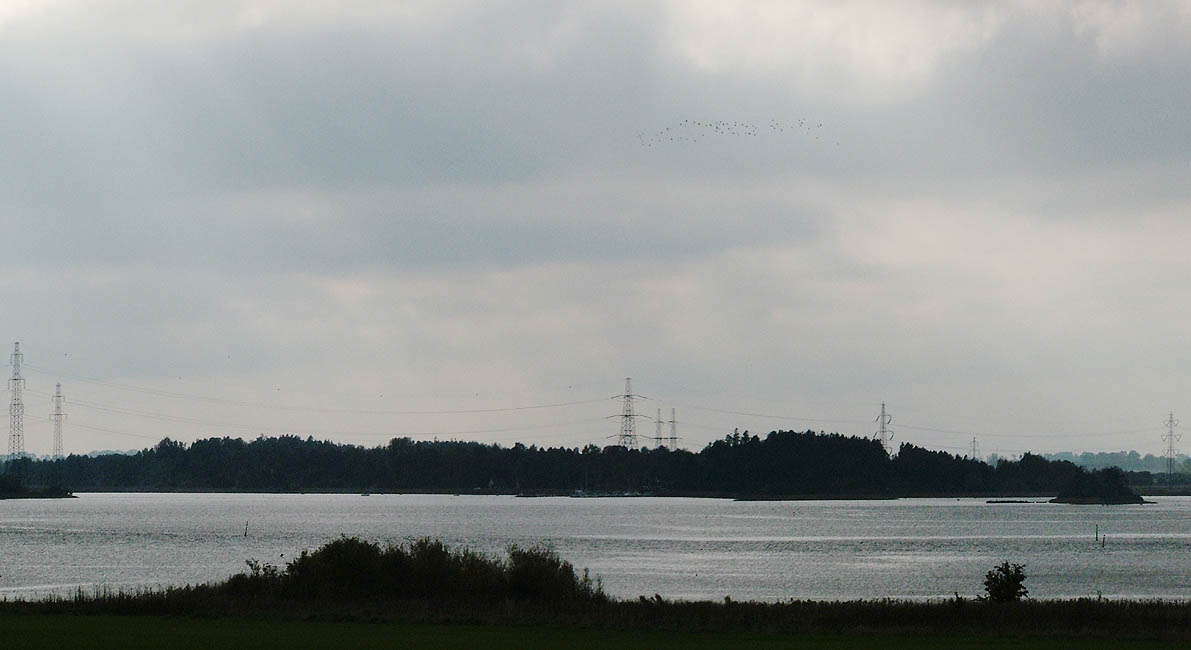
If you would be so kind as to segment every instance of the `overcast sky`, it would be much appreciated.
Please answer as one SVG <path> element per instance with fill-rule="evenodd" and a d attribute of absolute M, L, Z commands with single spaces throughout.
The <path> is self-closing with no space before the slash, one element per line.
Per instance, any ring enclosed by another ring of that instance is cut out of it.
<path fill-rule="evenodd" d="M 67 396 L 66 451 L 142 448 L 160 439 L 292 433 L 374 446 L 396 435 L 570 446 L 613 443 L 625 377 L 632 377 L 639 414 L 676 411 L 683 446 L 693 450 L 737 427 L 760 433 L 783 427 L 871 435 L 883 400 L 893 414 L 894 440 L 963 453 L 976 436 L 980 452 L 1120 450 L 1161 453 L 1164 418 L 1191 411 L 1191 190 L 1191 4 L 1175 2 L 572 2 L 354 2 L 244 1 L 75 3 L 0 1 L 0 294 L 2 337 L 25 352 L 26 448 L 50 452 L 49 396 L 59 380 Z M 653 419 L 640 418 L 638 432 L 654 435 Z"/>

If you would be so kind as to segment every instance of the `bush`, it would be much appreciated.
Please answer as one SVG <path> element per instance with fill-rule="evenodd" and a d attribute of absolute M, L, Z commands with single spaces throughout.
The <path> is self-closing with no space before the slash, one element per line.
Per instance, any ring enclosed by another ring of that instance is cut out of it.
<path fill-rule="evenodd" d="M 1023 565 L 1019 564 L 1011 564 L 1006 561 L 987 572 L 984 582 L 986 594 L 985 599 L 989 602 L 1017 602 L 1028 596 L 1028 589 L 1023 585 L 1026 578 Z"/>
<path fill-rule="evenodd" d="M 312 551 L 304 551 L 283 569 L 248 560 L 249 572 L 233 576 L 220 587 L 228 596 L 277 597 L 293 601 L 342 603 L 384 600 L 424 600 L 478 603 L 503 601 L 534 602 L 555 606 L 607 600 L 597 581 L 592 581 L 585 571 L 580 578 L 570 563 L 562 560 L 548 547 L 510 547 L 505 561 L 465 549 L 453 549 L 440 541 L 426 538 L 386 547 L 354 537 L 342 537 Z"/>
<path fill-rule="evenodd" d="M 587 600 L 595 596 L 596 589 L 586 571 L 582 580 L 577 578 L 572 564 L 561 559 L 553 549 L 547 546 L 538 546 L 523 548 L 514 545 L 508 548 L 507 576 L 510 595 L 517 599 L 555 601 Z"/>
<path fill-rule="evenodd" d="M 341 600 L 349 600 L 374 596 L 378 589 L 380 577 L 378 570 L 381 563 L 382 552 L 378 545 L 352 537 L 341 537 L 312 552 L 302 551 L 299 556 L 288 564 L 284 574 L 284 580 L 291 589 L 311 597 L 328 597 Z"/>

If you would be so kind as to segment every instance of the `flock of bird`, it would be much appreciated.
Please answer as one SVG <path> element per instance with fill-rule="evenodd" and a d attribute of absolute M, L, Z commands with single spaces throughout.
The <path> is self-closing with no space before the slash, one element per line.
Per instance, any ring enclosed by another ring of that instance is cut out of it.
<path fill-rule="evenodd" d="M 794 133 L 813 134 L 816 140 L 821 139 L 823 124 L 810 122 L 804 119 L 788 122 L 773 119 L 764 124 L 740 121 L 702 121 L 686 119 L 652 133 L 642 132 L 637 133 L 641 145 L 647 147 L 672 143 L 692 143 L 711 138 L 726 137 L 750 138 L 768 134 Z"/>

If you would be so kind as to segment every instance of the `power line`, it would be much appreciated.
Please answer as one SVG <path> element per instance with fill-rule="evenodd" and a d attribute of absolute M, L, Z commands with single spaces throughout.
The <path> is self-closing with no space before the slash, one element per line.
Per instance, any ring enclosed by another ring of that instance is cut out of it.
<path fill-rule="evenodd" d="M 85 400 L 74 399 L 71 403 L 86 409 L 120 415 L 126 415 L 165 422 L 202 425 L 206 427 L 277 434 L 309 434 L 368 437 L 382 437 L 434 435 L 460 435 L 525 431 L 567 426 L 603 421 L 600 417 L 558 422 L 523 425 L 509 427 L 460 430 L 445 430 L 405 431 L 398 428 L 388 431 L 354 431 L 282 428 L 237 422 L 218 421 L 105 405 Z M 30 390 L 32 394 L 50 395 Z"/>
<path fill-rule="evenodd" d="M 125 431 L 118 430 L 75 422 L 72 426 L 95 431 L 117 435 L 131 437 L 140 439 L 159 440 L 162 439 L 157 436 L 133 433 Z"/>
<path fill-rule="evenodd" d="M 85 400 L 75 399 L 73 403 L 90 409 L 125 415 L 130 415 L 169 422 L 190 423 L 216 427 L 281 431 L 272 427 L 246 423 L 210 420 L 100 404 Z M 975 433 L 966 431 L 919 426 L 902 423 L 898 426 L 911 429 L 967 436 L 983 436 L 997 438 L 1075 437 L 1090 436 L 1109 436 L 1122 435 L 1152 431 L 1152 428 L 1121 431 L 1081 434 L 1038 434 L 1032 433 L 1012 434 Z M 760 416 L 755 414 L 702 407 L 691 407 L 702 410 L 716 412 Z M 30 389 L 26 389 L 29 393 L 51 397 L 53 395 Z M 724 427 L 692 425 L 701 428 L 720 430 Z M 647 417 L 635 413 L 633 417 Z M 605 401 L 592 399 L 592 403 Z M 383 435 L 370 432 L 366 435 Z M 632 397 L 641 397 L 634 393 Z M 623 418 L 623 414 L 615 417 Z M 767 416 L 776 418 L 782 416 Z M 351 432 L 341 432 L 347 435 Z"/>
<path fill-rule="evenodd" d="M 385 437 L 401 435 L 415 436 L 428 435 L 439 436 L 513 432 L 535 430 L 598 422 L 606 418 L 594 418 L 496 428 L 449 430 L 445 429 L 417 431 L 405 431 L 398 429 L 380 432 L 374 431 L 281 428 L 271 426 L 234 421 L 216 420 L 143 410 L 100 403 L 77 398 L 71 401 L 76 406 L 93 411 L 129 416 L 170 423 L 193 424 L 236 431 L 250 431 L 256 433 L 289 434 L 309 434 L 370 437 Z M 672 408 L 671 421 L 661 420 L 659 411 L 659 422 L 669 424 L 671 446 L 676 446 L 679 437 L 677 433 L 676 409 Z M 723 427 L 687 423 L 688 426 L 710 430 L 723 431 Z M 155 438 L 155 436 L 117 431 L 121 435 L 134 435 L 145 438 Z M 51 394 L 29 389 L 28 393 L 53 398 Z M 541 437 L 565 437 L 574 434 L 561 434 L 552 436 L 534 436 L 529 439 Z M 112 431 L 88 424 L 87 428 L 105 431 Z M 633 417 L 647 417 L 635 413 Z"/>
<path fill-rule="evenodd" d="M 966 436 L 978 435 L 982 437 L 1005 438 L 1070 438 L 1103 437 L 1144 433 L 1155 431 L 1153 426 L 1141 429 L 1101 432 L 1067 434 L 1045 433 L 1023 433 L 1019 434 L 1009 433 L 990 433 L 938 428 L 900 423 L 899 427 L 909 429 Z"/>
<path fill-rule="evenodd" d="M 700 411 L 742 416 L 781 420 L 843 424 L 867 424 L 869 421 L 861 420 L 837 419 L 828 419 L 760 413 L 699 406 L 684 404 L 677 404 L 680 406 L 691 409 Z"/>
<path fill-rule="evenodd" d="M 437 436 L 460 435 L 471 435 L 493 433 L 509 433 L 513 432 L 544 429 L 605 421 L 605 418 L 590 418 L 587 419 L 556 423 L 492 429 L 481 429 L 450 431 L 430 431 L 410 432 L 402 431 L 399 435 L 410 436 Z M 395 434 L 373 434 L 350 432 L 330 432 L 337 435 L 356 435 L 364 437 L 371 436 L 395 436 Z M 569 434 L 550 435 L 541 437 L 562 437 Z M 527 435 L 526 439 L 536 438 Z"/>
<path fill-rule="evenodd" d="M 25 367 L 44 374 L 55 374 L 85 382 L 128 391 L 170 398 L 274 410 L 365 415 L 448 415 L 481 414 L 557 408 L 599 403 L 605 400 L 600 398 L 538 404 L 468 409 L 411 410 L 389 409 L 354 409 L 267 403 L 216 397 L 150 388 L 67 373 L 57 373 L 33 364 L 24 364 Z M 1023 438 L 1065 438 L 1124 435 L 1149 432 L 1154 428 L 1087 433 L 1065 434 L 1030 433 L 982 433 L 901 423 L 900 427 L 917 430 L 968 436 Z M 755 412 L 685 404 L 678 405 L 694 410 L 740 416 L 789 421 L 812 422 L 836 424 L 866 424 L 864 420 L 819 418 L 795 415 Z M 633 394 L 633 398 L 650 399 L 642 395 Z M 613 399 L 623 399 L 624 395 L 616 395 Z"/>
<path fill-rule="evenodd" d="M 113 406 L 107 406 L 85 400 L 74 399 L 72 404 L 93 410 L 122 415 L 128 415 L 168 422 L 201 424 L 207 426 L 247 429 L 257 428 L 257 425 L 247 425 L 240 423 L 234 423 L 214 421 L 184 416 L 159 413 Z M 29 393 L 38 395 L 55 396 L 29 389 Z"/>
<path fill-rule="evenodd" d="M 1067 438 L 1106 437 L 1154 432 L 1154 427 L 1100 432 L 1065 434 L 1049 433 L 991 433 L 933 427 L 909 424 L 902 422 L 898 425 L 901 428 L 958 435 L 966 437 L 975 436 L 998 438 Z M 679 404 L 685 408 L 701 411 L 741 416 L 790 421 L 815 422 L 835 424 L 869 424 L 871 421 L 844 419 L 828 419 L 735 410 L 685 404 Z"/>
<path fill-rule="evenodd" d="M 224 423 L 213 423 L 194 418 L 146 414 L 126 412 L 122 410 L 88 405 L 75 400 L 74 405 L 90 409 L 121 414 L 132 415 L 149 419 L 187 424 L 194 424 L 221 429 L 228 433 L 247 432 L 260 434 L 265 433 L 277 435 L 293 435 L 348 436 L 365 438 L 430 436 L 469 435 L 496 433 L 507 433 L 563 427 L 604 421 L 605 417 L 509 427 L 456 430 L 437 430 L 413 431 L 398 429 L 386 431 L 354 431 L 301 428 L 282 428 Z"/>
<path fill-rule="evenodd" d="M 352 409 L 265 403 L 207 396 L 156 389 L 115 382 L 110 382 L 90 377 L 65 373 L 54 373 L 50 370 L 27 364 L 30 369 L 43 374 L 67 377 L 80 381 L 128 391 L 176 399 L 225 404 L 256 408 L 290 411 L 367 415 L 433 415 L 480 414 L 556 408 L 605 402 L 602 398 L 540 404 L 468 409 L 419 410 Z"/>
<path fill-rule="evenodd" d="M 419 410 L 333 408 L 261 402 L 217 397 L 157 389 L 66 373 L 60 374 L 81 382 L 149 395 L 208 403 L 227 404 L 259 409 L 333 414 L 414 416 L 486 414 L 560 408 L 605 402 L 606 398 L 488 408 Z M 129 415 L 167 421 L 257 431 L 288 433 L 293 431 L 238 423 L 218 422 L 197 418 L 153 412 L 77 400 L 72 403 L 91 409 L 122 415 Z M 983 433 L 901 423 L 900 427 L 914 430 L 974 437 L 978 435 L 991 438 L 1048 439 L 1122 436 L 1153 431 L 1153 428 L 1073 434 L 1041 433 Z M 685 404 L 684 408 L 710 413 L 796 422 L 813 422 L 837 424 L 864 424 L 861 420 L 819 418 L 738 410 Z M 624 411 L 616 418 L 621 419 L 620 442 L 635 448 L 637 440 L 634 418 L 643 416 L 632 411 L 634 398 L 649 399 L 631 392 L 631 379 L 626 379 L 626 393 L 612 397 L 628 401 L 629 418 Z M 551 424 L 501 428 L 411 432 L 404 435 L 460 435 L 511 432 L 570 425 L 573 421 Z M 395 435 L 391 432 L 326 431 L 320 434 L 377 437 Z M 672 407 L 670 445 L 674 446 L 677 438 L 674 411 Z M 724 430 L 720 427 L 686 423 L 696 428 L 711 430 Z M 890 419 L 885 412 L 886 444 L 892 439 L 888 426 Z M 36 372 L 49 374 L 49 370 L 30 364 L 23 364 Z M 659 408 L 657 440 L 661 440 L 661 417 Z M 20 367 L 14 367 L 14 380 L 20 373 Z M 23 447 L 23 421 L 20 438 Z M 17 407 L 10 405 L 10 413 Z M 10 445 L 14 439 L 10 433 Z"/>

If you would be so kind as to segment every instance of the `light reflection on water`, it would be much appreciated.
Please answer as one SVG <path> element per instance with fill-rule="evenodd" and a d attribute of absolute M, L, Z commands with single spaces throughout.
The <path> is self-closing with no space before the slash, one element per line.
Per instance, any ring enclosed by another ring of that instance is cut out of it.
<path fill-rule="evenodd" d="M 893 501 L 738 502 L 706 499 L 591 499 L 410 495 L 81 494 L 79 499 L 0 501 L 0 595 L 25 597 L 101 587 L 138 588 L 218 580 L 243 569 L 246 558 L 277 564 L 344 533 L 378 541 L 401 541 L 426 536 L 497 555 L 511 544 L 549 543 L 578 568 L 588 567 L 614 596 L 660 595 L 670 598 L 763 599 L 938 598 L 979 593 L 984 572 L 1004 559 L 1025 564 L 1031 595 L 1038 597 L 1082 596 L 1191 598 L 1191 497 L 1155 498 L 1157 505 L 1100 507 L 1041 504 L 989 504 L 973 499 L 912 499 Z M 1103 547 L 1094 540 L 1096 524 L 1108 539 Z"/>

